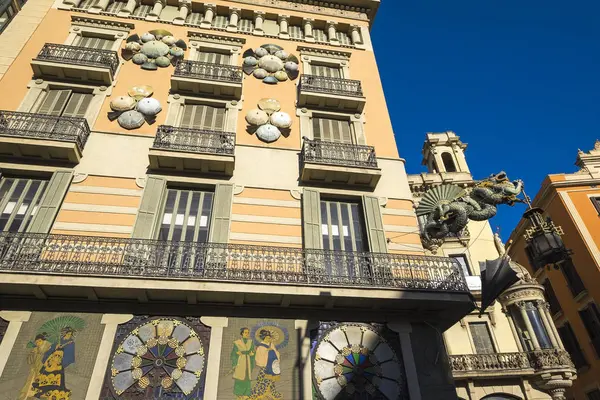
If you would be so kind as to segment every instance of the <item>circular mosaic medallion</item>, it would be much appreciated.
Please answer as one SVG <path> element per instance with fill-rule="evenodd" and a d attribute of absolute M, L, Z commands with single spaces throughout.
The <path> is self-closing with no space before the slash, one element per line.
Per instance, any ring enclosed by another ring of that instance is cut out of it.
<path fill-rule="evenodd" d="M 178 393 L 189 394 L 198 386 L 205 364 L 205 348 L 196 331 L 184 322 L 176 319 L 152 319 L 132 330 L 121 343 L 112 358 L 111 368 L 112 374 L 112 385 L 115 392 L 120 395 L 129 389 L 144 389 L 150 387 L 160 389 L 162 393 Z"/>
<path fill-rule="evenodd" d="M 395 400 L 403 398 L 404 379 L 402 364 L 395 351 L 379 332 L 370 325 L 364 324 L 340 324 L 325 332 L 315 346 L 313 362 L 313 369 L 314 385 L 320 400 L 349 399 L 380 399 Z"/>

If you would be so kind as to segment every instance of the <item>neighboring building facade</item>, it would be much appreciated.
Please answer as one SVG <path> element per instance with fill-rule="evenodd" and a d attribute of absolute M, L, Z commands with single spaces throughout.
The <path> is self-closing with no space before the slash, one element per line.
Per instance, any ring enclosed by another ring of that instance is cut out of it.
<path fill-rule="evenodd" d="M 460 266 L 448 257 L 424 256 L 403 159 L 399 158 L 369 36 L 369 28 L 379 0 L 296 1 L 274 0 L 216 0 L 208 2 L 77 0 L 30 0 L 16 19 L 30 11 L 41 14 L 38 22 L 11 25 L 0 37 L 6 67 L 0 80 L 0 272 L 0 399 L 314 399 L 354 398 L 421 399 L 456 399 L 456 394 L 441 334 L 474 308 Z"/>
<path fill-rule="evenodd" d="M 444 337 L 450 360 L 459 398 L 471 400 L 490 399 L 540 399 L 559 398 L 575 376 L 571 362 L 565 354 L 554 325 L 550 322 L 542 287 L 521 271 L 522 267 L 514 262 L 512 266 L 520 275 L 521 281 L 510 288 L 479 317 L 479 310 L 474 310 L 445 332 Z M 428 133 L 423 148 L 423 163 L 429 172 L 407 176 L 417 205 L 427 191 L 443 185 L 454 185 L 469 190 L 477 185 L 470 172 L 464 153 L 467 146 L 455 133 L 450 131 L 441 133 Z M 504 253 L 503 245 L 493 232 L 488 221 L 476 221 L 470 220 L 466 228 L 459 234 L 447 236 L 443 239 L 422 240 L 427 253 L 456 259 L 462 267 L 471 292 L 477 301 L 481 301 L 481 278 L 480 263 L 496 259 Z M 556 393 L 550 389 L 548 374 L 553 369 Z M 542 321 L 545 328 L 538 330 L 536 322 Z M 426 218 L 420 218 L 421 226 L 425 226 Z M 521 312 L 526 312 L 527 318 L 521 318 Z M 527 323 L 530 318 L 533 326 Z"/>
<path fill-rule="evenodd" d="M 10 22 L 14 19 L 16 15 L 22 8 L 26 1 L 16 0 L 5 0 L 0 3 L 0 34 L 6 29 Z M 25 17 L 33 17 L 35 22 L 40 17 L 34 12 L 24 16 Z M 24 17 L 21 22 L 27 21 Z M 31 22 L 31 18 L 29 21 Z"/>
<path fill-rule="evenodd" d="M 526 219 L 522 220 L 513 232 L 511 238 L 513 242 L 509 252 L 514 259 L 526 266 L 539 282 L 544 285 L 551 307 L 553 318 L 566 349 L 568 350 L 578 370 L 578 377 L 569 393 L 569 398 L 592 400 L 600 398 L 600 313 L 597 305 L 600 300 L 600 291 L 595 283 L 598 279 L 600 262 L 598 249 L 600 244 L 600 221 L 598 216 L 600 212 L 600 142 L 596 142 L 594 148 L 587 152 L 579 151 L 576 164 L 581 169 L 574 173 L 553 174 L 547 176 L 533 202 L 533 206 L 543 209 L 545 217 L 551 218 L 552 222 L 565 233 L 561 236 L 566 248 L 573 252 L 561 265 L 559 269 L 538 265 L 527 257 L 526 250 L 528 231 L 531 227 Z"/>

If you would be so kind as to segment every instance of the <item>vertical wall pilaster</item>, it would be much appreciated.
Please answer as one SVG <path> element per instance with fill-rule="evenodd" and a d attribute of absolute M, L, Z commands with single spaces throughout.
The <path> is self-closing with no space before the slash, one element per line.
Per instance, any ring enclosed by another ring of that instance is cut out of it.
<path fill-rule="evenodd" d="M 208 357 L 206 363 L 206 371 L 204 395 L 204 400 L 217 400 L 219 376 L 223 337 L 223 329 L 228 326 L 228 317 L 202 317 L 201 322 L 211 328 L 211 332 Z"/>
<path fill-rule="evenodd" d="M 392 323 L 388 324 L 388 327 L 399 335 L 403 361 L 406 375 L 406 378 L 410 400 L 422 400 L 418 376 L 410 335 L 412 328 L 410 324 L 405 322 L 400 322 L 398 323 Z"/>
<path fill-rule="evenodd" d="M 299 347 L 301 352 L 298 356 L 300 360 L 299 365 L 301 369 L 302 381 L 302 393 L 303 395 L 301 400 L 313 400 L 312 391 L 312 379 L 310 347 L 310 338 L 308 334 L 308 320 L 295 320 L 295 329 L 300 331 L 300 338 L 301 342 Z"/>
<path fill-rule="evenodd" d="M 101 324 L 105 325 L 104 330 L 89 384 L 85 400 L 97 400 L 100 396 L 105 374 L 108 366 L 114 341 L 118 326 L 129 321 L 133 318 L 133 314 L 104 314 L 101 320 Z"/>
<path fill-rule="evenodd" d="M 9 356 L 16 341 L 19 332 L 23 323 L 29 321 L 32 312 L 26 311 L 0 311 L 0 318 L 1 318 L 9 322 L 9 324 L 2 341 L 0 344 L 0 376 L 1 376 L 9 358 Z"/>

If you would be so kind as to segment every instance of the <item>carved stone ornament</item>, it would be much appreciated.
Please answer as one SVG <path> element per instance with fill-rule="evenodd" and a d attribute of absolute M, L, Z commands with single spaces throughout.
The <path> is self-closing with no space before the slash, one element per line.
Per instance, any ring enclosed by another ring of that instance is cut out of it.
<path fill-rule="evenodd" d="M 127 38 L 125 46 L 122 50 L 122 57 L 126 60 L 131 60 L 136 64 L 141 65 L 141 68 L 147 70 L 157 70 L 159 67 L 164 68 L 170 65 L 175 65 L 179 60 L 183 59 L 187 46 L 184 40 L 176 39 L 170 32 L 163 29 L 158 29 L 141 34 L 143 35 L 134 34 Z"/>
<path fill-rule="evenodd" d="M 265 83 L 270 84 L 276 84 L 283 81 L 296 79 L 299 73 L 299 60 L 294 56 L 285 51 L 282 47 L 272 44 L 265 44 L 253 50 L 249 49 L 243 55 L 244 59 L 242 69 L 248 75 L 252 74 L 255 78 L 260 79 Z"/>
<path fill-rule="evenodd" d="M 120 126 L 128 130 L 140 128 L 146 122 L 151 125 L 155 122 L 156 115 L 162 110 L 162 106 L 157 99 L 150 97 L 153 93 L 153 88 L 150 86 L 135 86 L 129 89 L 127 96 L 118 96 L 112 99 L 110 103 L 111 110 L 108 114 L 109 120 L 113 121 L 116 119 Z"/>
<path fill-rule="evenodd" d="M 290 115 L 284 112 L 280 111 L 281 106 L 278 100 L 268 98 L 264 98 L 258 101 L 258 108 L 249 110 L 245 117 L 248 124 L 247 131 L 251 134 L 256 133 L 257 137 L 264 142 L 269 143 L 276 141 L 282 134 L 286 137 L 289 136 L 292 120 Z"/>

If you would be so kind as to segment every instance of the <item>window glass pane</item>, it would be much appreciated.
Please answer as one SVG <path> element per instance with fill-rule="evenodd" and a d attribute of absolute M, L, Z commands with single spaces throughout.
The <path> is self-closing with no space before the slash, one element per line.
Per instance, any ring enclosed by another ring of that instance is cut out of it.
<path fill-rule="evenodd" d="M 535 334 L 539 344 L 542 349 L 548 349 L 553 347 L 550 340 L 548 333 L 542 320 L 538 309 L 530 302 L 526 302 L 526 311 Z"/>
<path fill-rule="evenodd" d="M 351 234 L 350 217 L 349 210 L 350 204 L 341 203 L 341 222 L 342 220 L 341 229 L 342 229 L 341 234 L 343 238 L 344 244 L 344 249 L 347 251 L 355 251 L 355 249 Z"/>
<path fill-rule="evenodd" d="M 207 242 L 212 206 L 213 193 L 201 191 L 174 189 L 168 189 L 167 199 L 164 208 L 161 227 L 159 233 L 159 240 Z"/>
<path fill-rule="evenodd" d="M 486 322 L 475 322 L 473 323 L 469 323 L 470 332 L 474 343 L 477 354 L 487 354 L 494 353 L 495 351 L 492 340 L 491 335 Z"/>
<path fill-rule="evenodd" d="M 329 250 L 331 248 L 330 243 L 329 229 L 328 214 L 327 202 L 322 201 L 320 205 L 321 209 L 321 217 L 322 223 L 321 227 L 322 233 L 323 247 L 325 250 Z"/>
<path fill-rule="evenodd" d="M 159 236 L 159 240 L 169 240 L 169 234 L 172 221 L 174 206 L 177 195 L 177 191 L 173 190 L 169 190 L 168 193 L 162 220 Z"/>
<path fill-rule="evenodd" d="M 515 323 L 516 328 L 522 345 L 525 351 L 533 351 L 535 348 L 532 341 L 524 320 L 523 320 L 521 312 L 519 308 L 515 305 L 516 306 L 511 307 L 511 314 Z"/>
<path fill-rule="evenodd" d="M 342 245 L 341 238 L 339 230 L 339 216 L 338 211 L 337 202 L 329 202 L 329 209 L 331 217 L 330 233 L 333 240 L 333 250 L 342 250 Z"/>
<path fill-rule="evenodd" d="M 2 178 L 0 181 L 0 231 L 17 232 L 24 232 L 35 214 L 35 210 L 43 194 L 46 187 L 46 180 L 30 179 Z"/>
<path fill-rule="evenodd" d="M 175 209 L 177 210 L 174 216 L 174 222 L 172 226 L 174 226 L 173 230 L 173 234 L 171 240 L 176 241 L 180 241 L 184 223 L 184 220 L 188 197 L 189 193 L 186 191 L 180 191 L 178 200 L 176 204 Z"/>
<path fill-rule="evenodd" d="M 353 226 L 353 231 L 355 236 L 354 239 L 356 250 L 360 252 L 368 250 L 367 242 L 364 236 L 364 219 L 360 209 L 357 204 L 351 204 L 351 210 Z"/>
<path fill-rule="evenodd" d="M 213 194 L 209 192 L 205 192 L 203 198 L 202 211 L 199 217 L 196 222 L 196 224 L 198 231 L 198 237 L 197 242 L 208 242 L 208 234 L 210 226 L 211 210 L 212 208 Z"/>
<path fill-rule="evenodd" d="M 458 262 L 465 276 L 471 276 L 469 265 L 466 256 L 463 254 L 457 254 L 453 255 L 449 255 L 450 258 L 452 258 Z"/>

